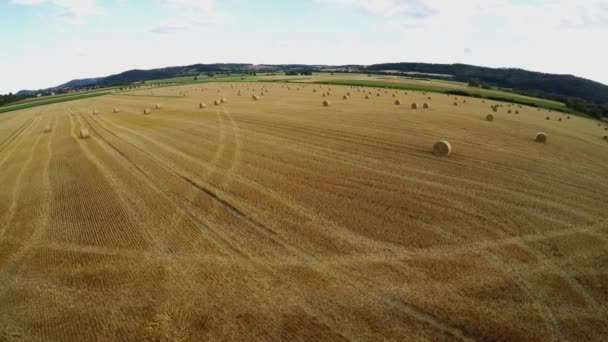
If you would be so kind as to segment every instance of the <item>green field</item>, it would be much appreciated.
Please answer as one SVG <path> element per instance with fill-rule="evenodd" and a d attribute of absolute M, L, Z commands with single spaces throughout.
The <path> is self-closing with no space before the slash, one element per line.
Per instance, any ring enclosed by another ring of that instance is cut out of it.
<path fill-rule="evenodd" d="M 0 107 L 0 113 L 8 112 L 16 110 L 25 109 L 45 105 L 63 102 L 76 100 L 105 95 L 110 94 L 112 91 L 108 89 L 99 90 L 99 91 L 80 93 L 60 95 L 56 95 L 48 97 L 34 98 L 25 100 L 18 103 Z"/>
<path fill-rule="evenodd" d="M 463 88 L 451 88 L 434 85 L 432 80 L 430 85 L 425 85 L 402 82 L 393 82 L 373 80 L 341 79 L 330 79 L 313 83 L 326 84 L 363 86 L 370 87 L 399 89 L 417 91 L 423 91 L 441 93 L 447 93 L 450 91 L 464 91 L 474 96 L 488 98 L 490 97 L 509 102 L 516 102 L 529 105 L 563 111 L 567 110 L 565 104 L 555 101 L 530 97 L 498 90 L 479 89 L 467 87 L 462 83 Z M 456 82 L 450 81 L 450 83 L 457 85 Z"/>

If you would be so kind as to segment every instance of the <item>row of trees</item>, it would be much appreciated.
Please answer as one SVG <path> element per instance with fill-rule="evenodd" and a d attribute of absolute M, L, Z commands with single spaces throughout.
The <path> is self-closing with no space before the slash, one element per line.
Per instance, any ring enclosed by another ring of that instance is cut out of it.
<path fill-rule="evenodd" d="M 10 93 L 6 95 L 0 95 L 0 106 L 2 106 L 15 102 L 22 100 L 26 98 L 25 96 L 16 95 L 12 93 Z"/>

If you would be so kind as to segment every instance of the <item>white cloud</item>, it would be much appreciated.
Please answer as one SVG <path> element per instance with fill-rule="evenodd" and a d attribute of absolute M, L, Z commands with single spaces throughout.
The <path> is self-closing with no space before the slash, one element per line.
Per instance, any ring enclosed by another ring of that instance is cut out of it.
<path fill-rule="evenodd" d="M 381 15 L 387 17 L 398 16 L 402 16 L 420 18 L 432 17 L 437 12 L 424 0 L 348 0 L 315 0 L 317 3 L 334 5 L 359 10 L 376 15 Z"/>
<path fill-rule="evenodd" d="M 106 12 L 98 5 L 96 0 L 11 0 L 11 4 L 22 5 L 30 5 L 28 6 L 38 5 L 46 3 L 50 3 L 59 8 L 61 10 L 55 16 L 63 18 L 73 22 L 80 22 L 85 18 L 91 16 L 96 16 L 104 14 Z"/>
<path fill-rule="evenodd" d="M 218 10 L 216 4 L 216 0 L 165 0 L 163 5 L 169 8 L 176 9 L 180 14 L 176 17 L 154 26 L 148 29 L 149 32 L 163 34 L 172 34 L 180 32 L 222 23 L 227 21 L 228 16 Z"/>

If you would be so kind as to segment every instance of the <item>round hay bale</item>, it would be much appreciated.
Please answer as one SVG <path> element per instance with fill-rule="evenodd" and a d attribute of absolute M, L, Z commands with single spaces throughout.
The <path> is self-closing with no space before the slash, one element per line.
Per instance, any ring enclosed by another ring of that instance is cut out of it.
<path fill-rule="evenodd" d="M 378 98 L 379 97 L 382 95 L 379 93 L 376 94 Z"/>
<path fill-rule="evenodd" d="M 401 101 L 398 99 L 394 101 L 394 104 L 397 105 L 401 105 Z"/>
<path fill-rule="evenodd" d="M 517 111 L 516 109 L 515 114 L 518 115 L 519 113 L 518 109 Z"/>
<path fill-rule="evenodd" d="M 199 103 L 199 107 L 200 109 L 204 109 L 207 108 L 207 104 L 205 103 L 201 103 L 203 102 Z"/>
<path fill-rule="evenodd" d="M 434 144 L 433 149 L 433 154 L 436 156 L 441 157 L 445 157 L 450 155 L 452 151 L 451 144 L 447 141 L 443 140 Z"/>
<path fill-rule="evenodd" d="M 90 137 L 90 132 L 88 128 L 81 128 L 79 132 L 80 138 L 82 139 L 86 139 Z"/>
<path fill-rule="evenodd" d="M 220 99 L 221 103 L 227 103 L 227 100 L 224 98 L 222 98 Z"/>
<path fill-rule="evenodd" d="M 351 96 L 351 92 L 347 92 L 346 96 L 347 94 L 347 96 Z"/>
<path fill-rule="evenodd" d="M 459 103 L 455 102 L 454 101 L 453 106 L 458 106 L 458 104 Z"/>
<path fill-rule="evenodd" d="M 327 96 L 325 92 L 324 94 L 323 92 L 322 97 L 326 97 Z"/>
<path fill-rule="evenodd" d="M 346 95 L 344 95 L 343 98 L 343 100 L 347 100 L 349 97 Z"/>
<path fill-rule="evenodd" d="M 396 94 L 392 94 L 393 99 L 395 96 L 396 98 Z"/>
<path fill-rule="evenodd" d="M 322 104 L 324 107 L 329 107 L 331 105 L 330 101 L 326 100 L 324 100 Z"/>
<path fill-rule="evenodd" d="M 559 120 L 557 121 L 560 121 L 561 123 L 562 119 L 561 117 L 557 119 Z"/>
<path fill-rule="evenodd" d="M 513 111 L 509 110 L 508 109 L 507 114 L 511 114 L 512 112 Z"/>
<path fill-rule="evenodd" d="M 147 115 L 151 114 L 151 110 L 146 108 L 145 110 L 144 108 L 144 114 Z"/>
<path fill-rule="evenodd" d="M 608 141 L 608 135 L 604 136 L 601 138 L 606 141 Z"/>
<path fill-rule="evenodd" d="M 113 113 L 118 113 L 121 111 L 117 108 L 114 108 L 113 111 Z"/>
<path fill-rule="evenodd" d="M 541 143 L 546 143 L 547 139 L 547 135 L 546 134 L 542 132 L 538 132 L 535 138 L 535 141 Z"/>
<path fill-rule="evenodd" d="M 369 95 L 367 95 L 366 94 L 365 99 L 369 99 Z"/>
<path fill-rule="evenodd" d="M 548 116 L 547 115 L 546 120 L 550 120 L 551 118 L 552 117 Z"/>
<path fill-rule="evenodd" d="M 45 126 L 44 133 L 49 133 L 53 130 L 52 129 L 50 125 L 46 125 L 48 126 Z"/>
<path fill-rule="evenodd" d="M 255 101 L 257 101 L 259 99 L 257 95 L 253 94 L 255 95 L 252 95 L 252 99 Z"/>
<path fill-rule="evenodd" d="M 92 114 L 93 113 L 95 115 L 99 114 L 98 113 L 98 111 L 97 110 L 93 110 Z"/>
<path fill-rule="evenodd" d="M 414 109 L 418 109 L 418 104 L 416 103 L 412 103 L 411 108 Z"/>
<path fill-rule="evenodd" d="M 316 93 L 318 91 L 315 89 L 313 89 L 313 93 Z"/>
<path fill-rule="evenodd" d="M 156 104 L 155 107 L 156 109 L 160 109 L 161 107 L 161 105 L 160 104 Z"/>
<path fill-rule="evenodd" d="M 433 98 L 430 96 L 426 99 L 431 100 Z"/>
<path fill-rule="evenodd" d="M 219 106 L 221 103 L 222 102 L 218 99 L 217 98 L 214 102 L 215 107 L 216 106 Z"/>
<path fill-rule="evenodd" d="M 425 102 L 423 105 L 423 108 L 426 109 L 430 109 L 430 104 Z"/>
<path fill-rule="evenodd" d="M 486 117 L 487 122 L 488 121 L 492 121 L 494 120 L 494 116 L 492 114 L 488 114 Z"/>
<path fill-rule="evenodd" d="M 566 116 L 568 117 L 565 119 L 570 120 L 570 116 Z"/>

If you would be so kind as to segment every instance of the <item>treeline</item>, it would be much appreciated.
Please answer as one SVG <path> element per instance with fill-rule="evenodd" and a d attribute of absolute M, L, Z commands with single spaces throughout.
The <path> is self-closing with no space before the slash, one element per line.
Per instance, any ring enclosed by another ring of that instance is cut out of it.
<path fill-rule="evenodd" d="M 442 75 L 451 75 L 449 79 L 467 83 L 471 85 L 486 88 L 498 87 L 510 89 L 515 93 L 563 102 L 572 110 L 590 115 L 597 118 L 608 117 L 608 86 L 600 83 L 570 75 L 549 74 L 509 68 L 491 68 L 460 64 L 397 63 L 372 65 L 364 68 L 368 71 L 380 72 L 384 70 L 396 70 L 404 72 L 415 72 L 427 74 L 435 74 L 432 78 L 442 78 Z"/>
<path fill-rule="evenodd" d="M 25 96 L 16 95 L 12 93 L 10 93 L 6 95 L 0 95 L 0 106 L 2 106 L 15 102 L 22 100 L 26 98 Z"/>

